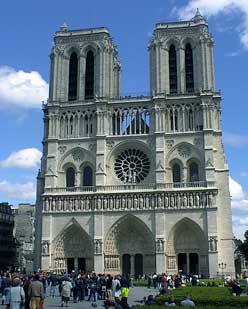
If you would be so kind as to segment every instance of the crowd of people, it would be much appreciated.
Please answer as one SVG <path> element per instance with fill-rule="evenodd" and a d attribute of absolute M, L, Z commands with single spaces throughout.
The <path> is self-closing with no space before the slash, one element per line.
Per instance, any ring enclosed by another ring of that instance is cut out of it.
<path fill-rule="evenodd" d="M 106 308 L 112 307 L 114 302 L 115 308 L 122 309 L 129 309 L 128 301 L 129 290 L 131 283 L 129 276 L 115 276 L 91 273 L 91 275 L 73 272 L 70 274 L 66 274 L 59 276 L 54 273 L 50 274 L 42 273 L 35 273 L 33 276 L 29 275 L 5 272 L 0 274 L 0 284 L 2 296 L 2 305 L 6 305 L 6 309 L 18 309 L 22 307 L 26 309 L 41 309 L 43 306 L 44 300 L 46 296 L 55 297 L 58 290 L 58 292 L 61 297 L 61 307 L 68 307 L 69 300 L 71 299 L 74 303 L 86 300 L 92 302 L 92 307 L 97 307 L 97 300 L 103 300 Z M 48 291 L 46 289 L 50 287 Z"/>

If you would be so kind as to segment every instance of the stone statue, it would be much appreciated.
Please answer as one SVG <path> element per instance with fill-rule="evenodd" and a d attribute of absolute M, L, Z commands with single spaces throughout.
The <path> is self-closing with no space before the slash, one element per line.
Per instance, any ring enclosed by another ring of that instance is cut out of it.
<path fill-rule="evenodd" d="M 196 206 L 199 207 L 200 203 L 200 200 L 199 195 L 197 192 L 195 199 Z"/>
<path fill-rule="evenodd" d="M 43 255 L 48 255 L 49 253 L 49 246 L 47 242 L 44 242 L 42 247 Z"/>
<path fill-rule="evenodd" d="M 135 194 L 133 201 L 133 208 L 136 209 L 138 208 L 138 200 L 136 195 Z"/>
<path fill-rule="evenodd" d="M 166 194 L 164 199 L 165 201 L 165 208 L 168 208 L 169 206 L 169 199 L 167 194 Z"/>
<path fill-rule="evenodd" d="M 189 199 L 189 206 L 192 207 L 193 207 L 194 203 L 192 194 L 190 194 Z"/>
<path fill-rule="evenodd" d="M 143 197 L 144 196 L 140 195 L 139 200 L 139 209 L 143 209 L 144 208 L 144 204 Z"/>
<path fill-rule="evenodd" d="M 158 205 L 157 203 L 159 209 L 160 208 L 162 207 L 162 201 L 161 196 L 159 193 L 157 201 Z"/>
<path fill-rule="evenodd" d="M 183 199 L 183 207 L 187 207 L 187 196 L 188 195 L 184 194 Z"/>

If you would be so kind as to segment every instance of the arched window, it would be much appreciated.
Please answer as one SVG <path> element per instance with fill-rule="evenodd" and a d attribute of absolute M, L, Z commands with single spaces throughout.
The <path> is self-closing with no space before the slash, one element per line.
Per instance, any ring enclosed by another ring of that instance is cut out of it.
<path fill-rule="evenodd" d="M 76 100 L 77 98 L 78 72 L 78 58 L 76 53 L 74 52 L 73 52 L 70 57 L 69 70 L 69 83 L 68 96 L 68 100 Z"/>
<path fill-rule="evenodd" d="M 193 54 L 191 45 L 188 43 L 185 48 L 185 73 L 186 87 L 186 91 L 189 92 L 193 92 L 194 90 L 194 81 L 193 64 Z"/>
<path fill-rule="evenodd" d="M 83 186 L 93 186 L 93 172 L 91 167 L 90 166 L 86 166 L 83 170 Z"/>
<path fill-rule="evenodd" d="M 172 110 L 170 112 L 170 125 L 171 131 L 178 131 L 178 110 L 176 109 Z"/>
<path fill-rule="evenodd" d="M 194 128 L 194 123 L 193 112 L 191 108 L 188 112 L 188 128 L 189 130 L 193 130 Z"/>
<path fill-rule="evenodd" d="M 94 96 L 94 55 L 92 51 L 88 51 L 86 58 L 86 64 L 85 83 L 85 99 L 92 99 Z"/>
<path fill-rule="evenodd" d="M 199 181 L 199 168 L 197 163 L 193 162 L 189 165 L 189 181 L 191 182 L 195 182 Z"/>
<path fill-rule="evenodd" d="M 181 182 L 181 169 L 179 164 L 177 163 L 173 164 L 172 170 L 173 182 L 173 183 L 177 183 Z"/>
<path fill-rule="evenodd" d="M 177 93 L 177 55 L 176 50 L 174 45 L 171 45 L 169 51 L 169 75 L 170 89 L 170 93 Z"/>
<path fill-rule="evenodd" d="M 66 171 L 66 187 L 69 188 L 74 187 L 75 185 L 75 170 L 71 167 L 69 167 Z"/>

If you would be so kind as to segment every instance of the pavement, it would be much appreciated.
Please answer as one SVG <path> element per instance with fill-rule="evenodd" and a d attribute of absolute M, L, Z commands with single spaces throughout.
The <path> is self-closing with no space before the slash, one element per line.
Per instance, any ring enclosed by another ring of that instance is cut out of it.
<path fill-rule="evenodd" d="M 140 302 L 142 301 L 144 297 L 146 297 L 151 294 L 154 295 L 158 294 L 158 289 L 152 289 L 154 288 L 149 289 L 146 287 L 132 287 L 134 288 L 130 288 L 128 300 L 129 307 L 130 306 L 143 304 Z M 44 309 L 55 308 L 61 307 L 61 299 L 58 295 L 58 290 L 56 293 L 57 296 L 53 297 L 47 296 L 45 299 L 44 305 Z M 68 304 L 69 308 L 79 308 L 92 309 L 96 308 L 91 306 L 92 302 L 93 301 L 87 301 L 87 296 L 85 300 L 81 302 L 73 303 L 72 298 L 70 300 Z M 99 308 L 103 308 L 103 302 L 105 302 L 101 300 L 97 300 L 97 307 Z M 0 305 L 0 309 L 5 308 L 5 306 Z M 47 295 L 49 295 L 49 288 L 47 288 Z"/>

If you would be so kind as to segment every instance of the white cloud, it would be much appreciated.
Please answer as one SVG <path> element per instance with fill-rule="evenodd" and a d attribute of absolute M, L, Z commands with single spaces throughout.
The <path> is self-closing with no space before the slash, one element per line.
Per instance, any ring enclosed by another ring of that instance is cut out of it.
<path fill-rule="evenodd" d="M 4 108 L 4 109 L 13 107 L 30 108 L 41 108 L 41 102 L 46 100 L 48 96 L 48 89 L 49 87 L 47 83 L 41 76 L 38 72 L 34 71 L 29 72 L 25 72 L 21 70 L 17 71 L 13 68 L 6 66 L 0 66 L 0 107 Z"/>
<path fill-rule="evenodd" d="M 24 149 L 14 152 L 13 152 L 4 160 L 0 161 L 0 167 L 3 168 L 14 168 L 12 167 L 21 168 L 30 168 L 37 167 L 40 163 L 40 161 L 42 154 L 38 149 L 34 148 L 26 148 L 28 149 Z"/>
<path fill-rule="evenodd" d="M 239 200 L 239 201 L 245 198 L 245 196 L 242 186 L 230 176 L 229 177 L 229 188 L 231 196 L 233 200 Z"/>
<path fill-rule="evenodd" d="M 177 10 L 179 18 L 184 19 L 189 19 L 193 17 L 198 7 L 204 16 L 216 16 L 220 14 L 232 15 L 234 11 L 238 11 L 242 13 L 243 17 L 240 19 L 240 23 L 239 27 L 235 30 L 239 32 L 241 42 L 246 49 L 248 49 L 248 0 L 189 0 L 187 5 Z"/>
<path fill-rule="evenodd" d="M 237 148 L 243 147 L 248 145 L 248 135 L 235 134 L 235 133 L 224 132 L 223 134 L 223 138 L 224 144 L 228 144 L 230 146 Z"/>
<path fill-rule="evenodd" d="M 4 180 L 5 181 L 0 181 L 0 192 L 4 194 L 7 198 L 13 198 L 22 199 L 26 200 L 35 199 L 36 195 L 35 183 L 29 182 L 22 184 L 18 184 L 20 183 L 13 184 L 9 182 Z"/>

